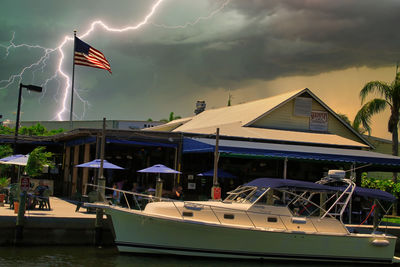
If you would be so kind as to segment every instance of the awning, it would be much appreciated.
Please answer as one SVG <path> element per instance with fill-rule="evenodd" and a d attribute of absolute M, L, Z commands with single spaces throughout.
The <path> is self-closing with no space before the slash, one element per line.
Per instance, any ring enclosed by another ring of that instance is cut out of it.
<path fill-rule="evenodd" d="M 310 146 L 294 145 L 269 143 L 251 142 L 247 141 L 225 140 L 219 139 L 219 151 L 223 156 L 254 157 L 286 158 L 291 159 L 316 160 L 324 161 L 339 162 L 362 164 L 368 164 L 393 167 L 400 167 L 400 157 L 368 151 L 362 150 L 333 148 Z M 183 145 L 183 153 L 198 153 L 213 152 L 215 145 L 215 139 L 199 138 L 185 138 Z"/>

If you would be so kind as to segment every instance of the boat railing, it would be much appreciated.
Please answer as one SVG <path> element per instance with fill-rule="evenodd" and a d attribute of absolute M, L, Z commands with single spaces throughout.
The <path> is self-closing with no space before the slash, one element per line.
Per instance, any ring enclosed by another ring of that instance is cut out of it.
<path fill-rule="evenodd" d="M 127 205 L 127 209 L 136 209 L 130 205 L 127 195 L 132 195 L 135 204 L 138 210 L 143 211 L 143 209 L 148 203 L 155 202 L 169 202 L 173 204 L 176 210 L 180 216 L 182 220 L 187 220 L 183 214 L 183 213 L 175 203 L 184 203 L 182 207 L 187 209 L 196 210 L 201 210 L 205 208 L 209 208 L 212 213 L 219 224 L 223 224 L 220 219 L 218 215 L 223 210 L 233 212 L 237 212 L 245 215 L 254 229 L 257 229 L 257 226 L 255 222 L 251 217 L 251 215 L 265 215 L 266 213 L 259 211 L 234 208 L 227 207 L 223 207 L 218 205 L 212 204 L 212 201 L 208 204 L 189 201 L 176 200 L 168 198 L 160 197 L 129 191 L 113 188 L 91 184 L 87 184 L 87 186 L 91 186 L 95 188 L 99 191 L 99 189 L 109 190 L 118 192 L 123 195 Z M 274 216 L 280 219 L 285 230 L 289 230 L 289 229 L 282 218 L 289 218 L 294 222 L 293 218 L 303 218 L 307 216 L 286 215 L 284 214 L 268 213 L 268 216 Z M 105 203 L 110 204 L 109 201 L 105 200 Z M 313 226 L 314 224 L 311 219 L 310 221 Z M 145 203 L 142 202 L 146 199 Z M 300 223 L 303 224 L 304 222 Z"/>

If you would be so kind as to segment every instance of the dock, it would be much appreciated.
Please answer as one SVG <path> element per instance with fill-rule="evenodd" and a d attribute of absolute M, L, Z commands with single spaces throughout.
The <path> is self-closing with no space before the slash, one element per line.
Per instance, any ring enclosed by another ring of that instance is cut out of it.
<path fill-rule="evenodd" d="M 77 212 L 75 212 L 76 206 L 75 204 L 66 200 L 56 197 L 50 197 L 51 210 L 26 210 L 23 233 L 23 239 L 17 245 L 94 245 L 95 239 L 95 224 L 96 214 L 87 212 L 86 208 L 82 208 Z M 0 246 L 16 245 L 15 234 L 16 222 L 17 213 L 16 215 L 13 209 L 10 209 L 7 203 L 5 206 L 0 208 Z M 113 236 L 106 217 L 104 215 L 102 226 L 102 245 L 113 245 Z"/>

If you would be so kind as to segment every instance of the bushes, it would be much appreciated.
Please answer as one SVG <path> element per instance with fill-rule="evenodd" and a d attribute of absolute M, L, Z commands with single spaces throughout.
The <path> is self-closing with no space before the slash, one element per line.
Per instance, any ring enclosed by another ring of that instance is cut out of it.
<path fill-rule="evenodd" d="M 362 176 L 361 182 L 361 186 L 367 188 L 377 189 L 388 192 L 392 194 L 397 198 L 400 196 L 400 182 L 394 183 L 392 180 L 388 179 L 378 179 L 367 177 L 367 173 L 363 173 Z"/>

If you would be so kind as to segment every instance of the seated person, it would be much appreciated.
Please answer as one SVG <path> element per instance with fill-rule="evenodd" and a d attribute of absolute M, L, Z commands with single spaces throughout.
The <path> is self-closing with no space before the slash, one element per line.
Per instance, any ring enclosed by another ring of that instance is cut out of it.
<path fill-rule="evenodd" d="M 32 195 L 30 192 L 27 196 L 27 208 L 30 209 L 35 209 L 36 205 L 37 205 L 38 201 L 37 197 L 42 197 L 44 192 L 44 191 L 48 189 L 48 186 L 45 186 L 43 182 L 40 179 L 39 184 L 34 190 Z"/>
<path fill-rule="evenodd" d="M 38 196 L 42 196 L 44 191 L 49 188 L 47 187 L 49 186 L 46 186 L 42 183 L 44 182 L 40 180 L 39 183 L 39 185 L 35 188 L 34 193 L 34 195 Z"/>
<path fill-rule="evenodd" d="M 183 190 L 182 186 L 178 186 L 178 187 L 173 189 L 172 195 L 171 199 L 172 197 L 172 199 L 183 200 Z"/>

